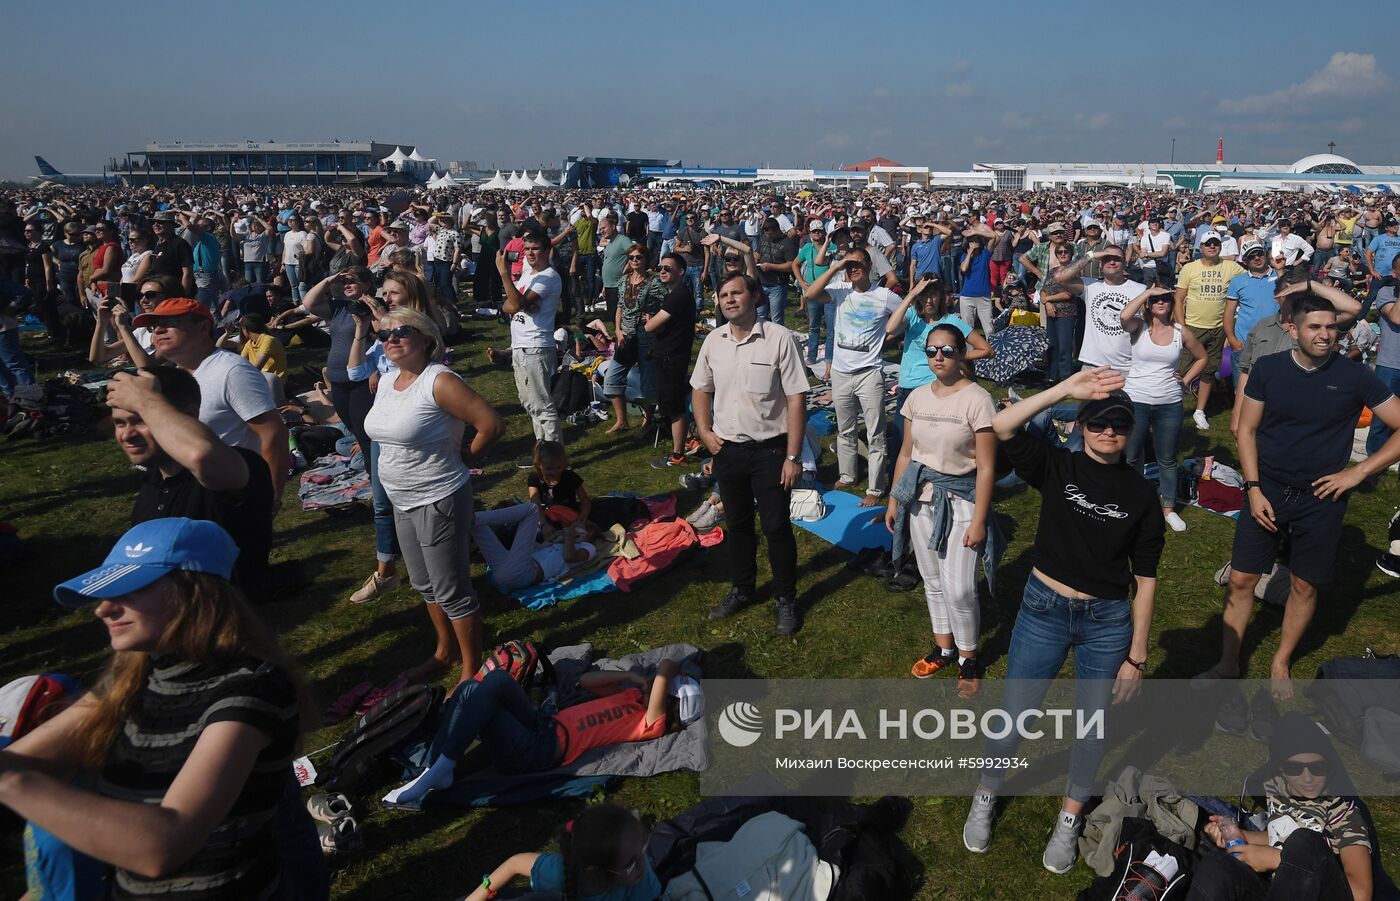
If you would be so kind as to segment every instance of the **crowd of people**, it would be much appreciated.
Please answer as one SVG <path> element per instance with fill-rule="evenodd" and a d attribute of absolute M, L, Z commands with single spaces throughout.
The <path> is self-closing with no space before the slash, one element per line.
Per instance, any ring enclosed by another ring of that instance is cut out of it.
<path fill-rule="evenodd" d="M 504 673 L 479 680 L 486 632 L 470 564 L 481 553 L 499 590 L 553 581 L 594 559 L 594 496 L 633 485 L 585 486 L 568 464 L 570 433 L 553 391 L 562 366 L 594 361 L 601 415 L 620 433 L 636 411 L 671 443 L 653 467 L 704 470 L 716 490 L 691 519 L 724 526 L 730 586 L 708 617 L 729 618 L 758 599 L 759 532 L 765 539 L 777 636 L 800 631 L 798 553 L 790 516 L 790 492 L 814 478 L 807 409 L 814 385 L 828 392 L 836 424 L 834 490 L 851 490 L 893 533 L 893 566 L 912 554 L 928 604 L 932 650 L 910 667 L 921 680 L 949 669 L 964 697 L 981 690 L 979 564 L 992 585 L 1001 549 L 996 489 L 1020 479 L 1041 494 L 1031 569 L 1013 629 L 1005 676 L 1026 687 L 1056 675 L 1072 652 L 1081 705 L 1099 710 L 1130 699 L 1153 662 L 1152 624 L 1160 557 L 1172 534 L 1186 531 L 1179 465 L 1183 425 L 1209 433 L 1211 413 L 1231 407 L 1229 439 L 1207 438 L 1238 463 L 1243 500 L 1233 544 L 1218 661 L 1199 680 L 1237 679 L 1257 583 L 1282 557 L 1292 573 L 1281 637 L 1268 672 L 1275 701 L 1292 698 L 1292 660 L 1334 571 L 1348 495 L 1400 461 L 1400 221 L 1388 198 L 1178 193 L 1114 187 L 1050 192 L 823 192 L 658 186 L 522 193 L 453 189 L 423 194 L 362 188 L 57 189 L 8 195 L 0 206 L 0 394 L 11 396 L 36 380 L 21 333 L 38 319 L 28 350 L 77 354 L 112 373 L 106 399 L 119 448 L 146 473 L 125 534 L 102 567 L 56 588 L 60 604 L 96 603 L 114 649 L 106 675 L 80 702 L 0 753 L 0 803 L 113 872 L 112 896 L 315 897 L 277 836 L 293 748 L 306 726 L 304 680 L 251 607 L 268 591 L 274 517 L 294 466 L 284 416 L 291 346 L 316 352 L 317 375 L 372 484 L 375 566 L 349 601 L 363 604 L 400 587 L 399 559 L 433 626 L 433 651 L 401 681 L 432 682 L 461 667 L 428 768 L 385 800 L 409 801 L 450 784 L 465 749 L 479 736 L 505 768 L 545 770 L 582 752 L 556 743 L 556 720 L 534 709 Z M 1324 844 L 1253 836 L 1195 897 L 1264 897 L 1252 873 L 1276 873 L 1295 898 L 1370 897 L 1374 842 L 1349 818 L 1317 825 Z M 509 350 L 485 349 L 491 363 L 509 368 L 533 445 L 526 503 L 478 512 L 471 468 L 507 431 L 507 420 L 451 366 L 480 312 L 509 321 Z M 663 665 L 655 680 L 627 677 L 583 684 L 627 721 L 598 741 L 646 741 L 704 714 L 702 687 Z M 644 835 L 603 807 L 610 840 L 576 834 L 562 844 L 591 848 L 580 879 L 601 898 L 654 898 L 660 889 L 637 848 Z M 1043 866 L 1066 873 L 1100 778 L 1101 742 L 1077 742 Z M 1327 780 L 1320 743 L 1303 729 L 1272 774 L 1280 806 L 1316 804 Z M 989 849 L 1004 770 L 986 769 L 967 816 L 962 841 L 972 853 Z M 492 883 L 527 874 L 537 888 L 561 888 L 566 865 L 556 856 L 516 855 L 492 873 L 471 897 L 495 897 Z M 1393 530 L 1377 566 L 1400 578 L 1400 535 Z M 1373 422 L 1361 461 L 1349 466 L 1362 411 Z M 1041 699 L 1021 688 L 1005 703 L 1024 710 Z M 92 789 L 71 782 L 79 767 L 101 771 Z M 993 760 L 1015 753 L 1010 739 L 988 747 Z M 1046 351 L 1017 357 L 1032 336 Z"/>

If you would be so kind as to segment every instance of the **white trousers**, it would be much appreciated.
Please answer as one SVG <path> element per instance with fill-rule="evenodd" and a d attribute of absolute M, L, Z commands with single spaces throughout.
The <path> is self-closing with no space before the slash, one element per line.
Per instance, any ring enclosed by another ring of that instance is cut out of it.
<path fill-rule="evenodd" d="M 981 555 L 977 549 L 965 547 L 963 541 L 974 514 L 974 504 L 955 496 L 952 500 L 953 522 L 944 554 L 940 555 L 928 546 L 933 533 L 934 519 L 933 504 L 916 500 L 909 521 L 910 540 L 924 585 L 931 622 L 935 634 L 952 634 L 956 647 L 967 656 L 976 651 L 980 636 L 980 608 L 977 590 L 978 567 Z"/>

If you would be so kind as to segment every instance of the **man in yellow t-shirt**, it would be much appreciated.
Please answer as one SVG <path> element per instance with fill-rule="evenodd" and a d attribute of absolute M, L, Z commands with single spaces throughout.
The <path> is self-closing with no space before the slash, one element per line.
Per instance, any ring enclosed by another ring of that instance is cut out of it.
<path fill-rule="evenodd" d="M 1201 374 L 1193 422 L 1201 431 L 1210 427 L 1205 412 L 1215 376 L 1220 366 L 1225 342 L 1223 319 L 1227 286 L 1233 277 L 1245 271 L 1236 262 L 1221 259 L 1221 238 L 1211 231 L 1200 242 L 1200 258 L 1185 265 L 1178 275 L 1174 315 L 1177 322 L 1188 327 L 1208 354 L 1207 369 Z M 1184 374 L 1194 361 L 1190 354 L 1184 353 L 1178 371 Z"/>

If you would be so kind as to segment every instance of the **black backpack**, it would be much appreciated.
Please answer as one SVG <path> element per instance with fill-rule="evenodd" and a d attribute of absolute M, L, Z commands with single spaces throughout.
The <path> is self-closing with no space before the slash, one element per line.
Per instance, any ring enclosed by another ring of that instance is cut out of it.
<path fill-rule="evenodd" d="M 555 376 L 551 389 L 552 398 L 559 416 L 566 417 L 589 407 L 593 399 L 592 384 L 585 374 L 566 366 Z"/>
<path fill-rule="evenodd" d="M 1097 877 L 1077 897 L 1077 901 L 1178 901 L 1188 893 L 1195 857 L 1192 852 L 1159 834 L 1150 820 L 1128 816 L 1123 822 L 1119 844 L 1114 853 L 1114 869 L 1110 875 Z M 1174 857 L 1180 866 L 1178 870 L 1169 880 L 1147 863 L 1146 858 L 1154 851 L 1162 855 Z"/>
<path fill-rule="evenodd" d="M 327 765 L 319 771 L 316 784 L 332 791 L 350 794 L 363 784 L 381 763 L 390 763 L 390 753 L 419 730 L 441 707 L 446 692 L 439 686 L 413 685 L 404 688 L 377 702 L 337 745 Z"/>

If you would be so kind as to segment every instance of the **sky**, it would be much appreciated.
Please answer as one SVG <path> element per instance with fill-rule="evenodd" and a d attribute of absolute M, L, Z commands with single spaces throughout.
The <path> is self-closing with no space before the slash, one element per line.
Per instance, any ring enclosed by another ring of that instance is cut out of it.
<path fill-rule="evenodd" d="M 367 140 L 414 145 L 437 160 L 472 160 L 486 168 L 557 168 L 566 155 L 657 157 L 715 166 L 837 167 L 880 155 L 904 164 L 958 171 L 975 162 L 1169 162 L 1190 163 L 1213 162 L 1217 138 L 1224 137 L 1226 162 L 1284 164 L 1329 148 L 1363 165 L 1400 165 L 1400 56 L 1393 53 L 1395 28 L 1314 28 L 1316 4 L 1277 0 L 1248 18 L 1219 6 L 1209 13 L 1168 14 L 1159 3 L 1107 14 L 1103 4 L 891 2 L 868 8 L 846 2 L 571 3 L 501 4 L 339 0 L 335 3 L 144 1 L 119 5 L 55 0 L 9 5 L 0 110 L 0 180 L 33 176 L 35 153 L 67 172 L 92 172 L 152 141 Z"/>

